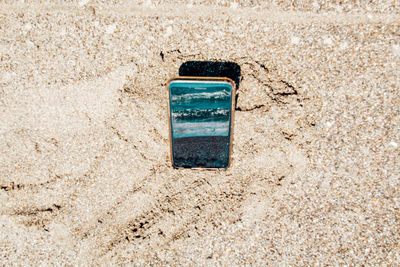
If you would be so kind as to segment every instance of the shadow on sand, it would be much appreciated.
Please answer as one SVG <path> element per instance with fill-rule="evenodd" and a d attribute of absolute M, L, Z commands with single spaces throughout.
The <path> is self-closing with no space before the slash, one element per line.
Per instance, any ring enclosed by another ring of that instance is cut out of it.
<path fill-rule="evenodd" d="M 187 61 L 180 66 L 179 71 L 179 76 L 188 76 L 211 77 L 226 77 L 232 79 L 235 83 L 236 87 L 235 104 L 236 109 L 239 89 L 240 78 L 241 74 L 241 68 L 237 63 L 225 61 Z"/>

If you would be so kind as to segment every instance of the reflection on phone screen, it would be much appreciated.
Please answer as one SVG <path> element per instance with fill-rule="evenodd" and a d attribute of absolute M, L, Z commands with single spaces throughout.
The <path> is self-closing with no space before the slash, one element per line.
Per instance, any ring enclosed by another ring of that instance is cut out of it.
<path fill-rule="evenodd" d="M 173 163 L 175 167 L 196 168 L 194 167 L 213 168 L 227 168 L 229 164 L 232 106 L 232 93 L 233 89 L 230 83 L 222 81 L 202 81 L 178 80 L 171 82 L 169 86 L 170 100 L 170 111 Z"/>

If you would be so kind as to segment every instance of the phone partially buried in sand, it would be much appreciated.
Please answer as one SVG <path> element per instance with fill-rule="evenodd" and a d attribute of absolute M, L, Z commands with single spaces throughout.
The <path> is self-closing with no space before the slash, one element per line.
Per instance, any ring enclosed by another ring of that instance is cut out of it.
<path fill-rule="evenodd" d="M 231 159 L 232 135 L 235 88 L 235 84 L 230 78 L 190 77 L 177 77 L 168 81 L 167 86 L 169 94 L 169 111 L 170 141 L 172 165 L 176 168 L 195 168 L 218 169 L 225 169 L 229 167 Z"/>

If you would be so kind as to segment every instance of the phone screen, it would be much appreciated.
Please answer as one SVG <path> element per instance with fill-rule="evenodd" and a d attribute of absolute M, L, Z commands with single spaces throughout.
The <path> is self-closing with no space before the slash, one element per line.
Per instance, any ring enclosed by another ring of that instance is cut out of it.
<path fill-rule="evenodd" d="M 172 159 L 173 165 L 178 168 L 228 168 L 230 161 L 231 140 L 232 122 L 232 104 L 234 87 L 232 83 L 227 80 L 193 80 L 187 79 L 181 80 L 177 79 L 170 82 L 168 87 L 170 99 L 170 125 L 171 137 Z"/>

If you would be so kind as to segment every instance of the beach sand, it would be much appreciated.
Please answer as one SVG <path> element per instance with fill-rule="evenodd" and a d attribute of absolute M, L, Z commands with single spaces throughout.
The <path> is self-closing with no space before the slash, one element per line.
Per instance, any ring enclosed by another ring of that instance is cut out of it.
<path fill-rule="evenodd" d="M 125 1 L 0 1 L 0 265 L 107 265 L 111 264 L 196 265 L 361 265 L 400 264 L 400 166 L 399 162 L 400 126 L 400 7 L 397 1 L 388 1 L 333 4 L 314 1 L 267 1 L 214 1 L 186 3 L 182 1 L 135 2 Z M 186 61 L 233 61 L 241 67 L 241 75 L 235 119 L 232 165 L 227 171 L 176 170 L 171 167 L 168 134 L 166 80 L 178 74 L 179 67 Z"/>

